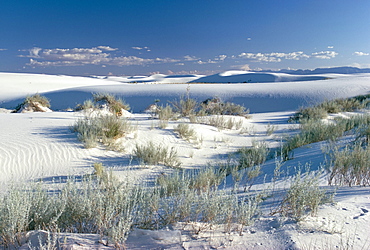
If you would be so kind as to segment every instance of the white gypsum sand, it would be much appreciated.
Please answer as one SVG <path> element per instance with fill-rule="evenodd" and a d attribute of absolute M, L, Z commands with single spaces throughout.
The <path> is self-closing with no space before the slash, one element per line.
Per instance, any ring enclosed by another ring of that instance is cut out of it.
<path fill-rule="evenodd" d="M 110 77 L 106 79 L 94 78 L 29 74 L 0 73 L 0 107 L 9 109 L 14 108 L 28 95 L 39 93 L 49 98 L 51 102 L 51 108 L 56 112 L 48 113 L 11 114 L 5 110 L 0 111 L 0 125 L 1 131 L 0 154 L 1 187 L 4 191 L 9 183 L 41 179 L 47 183 L 53 180 L 71 175 L 81 176 L 93 172 L 92 163 L 100 162 L 118 177 L 123 178 L 127 176 L 135 183 L 152 183 L 155 177 L 164 173 L 170 173 L 174 169 L 161 165 L 145 165 L 133 158 L 132 154 L 136 144 L 145 144 L 151 141 L 177 150 L 183 169 L 193 169 L 202 168 L 210 162 L 227 162 L 228 156 L 243 147 L 248 147 L 259 141 L 264 141 L 271 147 L 277 147 L 284 136 L 294 132 L 287 120 L 300 106 L 338 98 L 350 97 L 370 93 L 370 74 L 342 75 L 326 74 L 317 76 L 309 81 L 300 76 L 273 73 L 269 74 L 256 74 L 232 71 L 206 78 L 205 76 L 171 76 L 159 75 L 148 77 Z M 241 237 L 237 232 L 226 234 L 223 227 L 215 227 L 212 232 L 205 230 L 195 238 L 188 229 L 183 230 L 181 224 L 174 225 L 173 231 L 155 231 L 135 230 L 127 240 L 128 249 L 137 249 L 151 247 L 171 247 L 198 248 L 223 247 L 227 249 L 268 249 L 275 248 L 322 249 L 333 248 L 366 249 L 370 248 L 370 239 L 368 233 L 370 229 L 370 191 L 368 187 L 338 188 L 335 205 L 327 204 L 320 207 L 317 216 L 309 217 L 298 223 L 283 219 L 269 214 L 276 202 L 265 203 L 262 207 L 263 213 L 254 226 L 248 227 L 248 231 Z M 133 107 L 133 116 L 128 119 L 136 129 L 118 141 L 125 151 L 121 152 L 108 151 L 102 146 L 86 150 L 70 128 L 77 119 L 83 116 L 82 112 L 63 112 L 92 97 L 91 93 L 110 93 L 122 98 Z M 176 121 L 169 121 L 166 128 L 159 128 L 159 119 L 151 119 L 151 115 L 141 112 L 158 98 L 161 104 L 178 99 L 190 88 L 190 96 L 200 101 L 217 96 L 223 100 L 242 104 L 252 112 L 249 119 L 236 116 L 226 116 L 227 119 L 242 120 L 241 129 L 221 129 L 204 124 L 191 124 L 186 117 Z M 283 168 L 287 177 L 292 177 L 295 172 L 295 167 L 308 165 L 315 171 L 325 159 L 322 149 L 325 143 L 318 142 L 294 150 L 294 159 L 285 162 Z M 257 178 L 252 189 L 259 190 L 272 185 L 271 180 L 276 164 L 274 158 L 261 166 L 263 174 Z M 197 140 L 190 141 L 180 138 L 174 129 L 179 123 L 186 123 L 196 131 Z M 168 84 L 195 81 L 242 82 L 238 84 Z M 232 189 L 234 184 L 230 175 L 226 180 L 225 189 Z M 276 189 L 287 187 L 287 181 L 277 181 Z M 324 175 L 320 180 L 321 187 L 327 187 L 327 181 Z M 267 131 L 273 127 L 273 132 L 270 136 Z"/>

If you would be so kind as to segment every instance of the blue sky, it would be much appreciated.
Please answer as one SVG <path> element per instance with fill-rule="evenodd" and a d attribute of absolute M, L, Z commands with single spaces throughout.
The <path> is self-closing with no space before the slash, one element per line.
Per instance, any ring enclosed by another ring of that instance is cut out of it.
<path fill-rule="evenodd" d="M 155 73 L 174 74 L 210 74 L 228 70 L 249 69 L 254 70 L 273 69 L 312 69 L 320 67 L 353 66 L 364 68 L 370 67 L 370 1 L 366 0 L 240 0 L 160 0 L 153 1 L 127 0 L 60 0 L 56 1 L 44 0 L 3 0 L 0 6 L 0 72 L 26 72 L 80 75 L 108 75 L 146 75 Z"/>

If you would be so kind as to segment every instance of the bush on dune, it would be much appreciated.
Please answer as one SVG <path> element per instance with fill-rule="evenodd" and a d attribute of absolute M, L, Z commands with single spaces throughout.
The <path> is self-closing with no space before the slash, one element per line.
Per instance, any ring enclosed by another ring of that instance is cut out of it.
<path fill-rule="evenodd" d="M 305 122 L 309 120 L 315 120 L 322 119 L 326 117 L 330 114 L 342 112 L 349 112 L 365 108 L 367 107 L 370 101 L 370 95 L 362 95 L 344 99 L 337 99 L 329 101 L 325 101 L 319 104 L 312 107 L 298 109 L 300 110 L 292 116 L 289 121 L 292 122 Z"/>
<path fill-rule="evenodd" d="M 16 107 L 14 111 L 15 113 L 20 112 L 23 110 L 26 112 L 44 112 L 49 111 L 50 106 L 51 107 L 49 99 L 48 99 L 44 96 L 41 95 L 37 93 L 37 94 L 31 96 L 27 96 L 23 102 Z"/>
<path fill-rule="evenodd" d="M 91 148 L 95 147 L 100 143 L 107 145 L 111 144 L 116 139 L 120 138 L 133 131 L 133 128 L 127 119 L 118 117 L 113 115 L 101 115 L 94 117 L 88 117 L 82 118 L 77 120 L 75 124 L 72 128 L 72 131 L 77 133 L 79 140 L 83 143 L 86 148 Z"/>

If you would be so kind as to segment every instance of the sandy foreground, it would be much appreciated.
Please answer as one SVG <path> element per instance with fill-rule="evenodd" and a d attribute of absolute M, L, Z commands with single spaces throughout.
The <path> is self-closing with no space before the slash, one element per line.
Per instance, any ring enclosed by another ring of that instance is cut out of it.
<path fill-rule="evenodd" d="M 202 124 L 192 124 L 201 142 L 194 143 L 183 140 L 174 132 L 174 127 L 186 120 L 171 121 L 165 129 L 158 128 L 158 120 L 142 111 L 157 98 L 163 103 L 177 98 L 186 92 L 188 85 L 182 84 L 130 84 L 110 79 L 0 73 L 0 109 L 0 126 L 1 130 L 0 153 L 0 186 L 3 191 L 9 184 L 33 180 L 42 180 L 46 183 L 72 175 L 78 176 L 91 173 L 93 163 L 101 162 L 119 177 L 128 178 L 135 183 L 150 183 L 158 174 L 169 173 L 173 170 L 164 166 L 143 166 L 131 156 L 135 145 L 151 141 L 177 149 L 183 168 L 189 169 L 200 168 L 208 163 L 226 160 L 229 154 L 242 147 L 247 147 L 258 141 L 266 141 L 270 147 L 277 147 L 285 135 L 294 132 L 292 125 L 287 122 L 289 117 L 300 106 L 330 99 L 370 93 L 370 74 L 352 75 L 328 75 L 329 80 L 234 84 L 203 84 L 189 85 L 191 95 L 200 100 L 215 96 L 244 105 L 250 109 L 251 117 L 247 119 L 240 117 L 227 117 L 240 120 L 242 124 L 241 129 L 228 129 L 220 130 L 214 127 Z M 243 235 L 236 233 L 226 234 L 223 224 L 195 235 L 189 226 L 179 223 L 169 228 L 154 231 L 135 229 L 130 235 L 126 243 L 127 249 L 370 249 L 370 187 L 342 187 L 337 190 L 334 203 L 320 206 L 317 216 L 309 216 L 300 223 L 269 214 L 278 204 L 271 201 L 263 203 L 261 216 L 254 225 L 245 229 Z M 127 118 L 137 129 L 119 141 L 123 148 L 123 152 L 109 151 L 101 147 L 86 150 L 70 128 L 84 113 L 65 111 L 91 97 L 91 92 L 108 92 L 124 98 L 133 107 L 133 115 Z M 295 150 L 294 159 L 285 163 L 285 168 L 308 164 L 315 171 L 324 160 L 323 143 L 316 143 Z M 41 93 L 49 98 L 54 112 L 40 113 L 12 114 L 8 112 L 26 96 L 35 93 Z M 77 235 L 60 234 L 59 237 L 68 249 L 109 249 L 113 246 L 104 246 L 97 235 Z M 270 160 L 261 167 L 265 177 L 257 180 L 253 188 L 258 190 L 269 184 L 275 165 L 275 160 Z M 226 179 L 226 188 L 231 188 L 233 184 L 231 179 Z M 321 182 L 323 187 L 327 186 L 326 176 L 322 176 Z M 274 125 L 274 133 L 268 136 L 266 131 Z M 285 184 L 281 181 L 279 188 L 283 188 Z M 43 232 L 35 232 L 37 236 Z"/>

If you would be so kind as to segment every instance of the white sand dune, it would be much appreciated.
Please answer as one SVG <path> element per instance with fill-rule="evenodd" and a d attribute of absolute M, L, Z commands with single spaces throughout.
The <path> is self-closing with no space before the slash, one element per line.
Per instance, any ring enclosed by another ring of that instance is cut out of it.
<path fill-rule="evenodd" d="M 117 176 L 129 175 L 138 182 L 151 181 L 156 175 L 172 170 L 163 166 L 143 166 L 133 158 L 131 154 L 135 144 L 143 144 L 152 141 L 177 149 L 183 168 L 199 168 L 211 162 L 227 159 L 229 153 L 235 152 L 239 148 L 252 145 L 253 141 L 265 141 L 272 147 L 277 146 L 283 136 L 291 132 L 287 119 L 298 107 L 332 99 L 348 97 L 370 93 L 370 74 L 341 75 L 337 74 L 325 74 L 317 76 L 298 76 L 275 73 L 268 74 L 232 71 L 212 76 L 198 76 L 194 75 L 178 76 L 157 75 L 149 77 L 98 77 L 94 78 L 27 74 L 0 73 L 0 108 L 12 109 L 28 95 L 39 93 L 48 97 L 51 101 L 52 109 L 59 112 L 18 114 L 0 112 L 1 139 L 0 144 L 0 182 L 2 189 L 11 182 L 43 178 L 45 182 L 71 175 L 80 175 L 93 172 L 91 166 L 94 162 L 102 162 L 106 167 L 111 167 Z M 141 249 L 149 247 L 184 247 L 188 249 L 218 247 L 222 246 L 226 249 L 300 249 L 308 248 L 323 249 L 340 247 L 342 239 L 350 239 L 353 249 L 370 249 L 370 212 L 370 194 L 370 188 L 340 188 L 336 197 L 338 203 L 334 205 L 326 205 L 321 208 L 317 217 L 311 217 L 300 225 L 284 222 L 280 223 L 275 217 L 263 216 L 250 231 L 254 232 L 243 236 L 223 234 L 221 229 L 209 234 L 205 233 L 197 239 L 183 236 L 182 240 L 173 240 L 172 235 L 168 233 L 137 231 L 130 236 L 127 243 L 130 249 Z M 171 121 L 166 129 L 158 129 L 158 120 L 150 119 L 150 115 L 140 113 L 157 99 L 163 104 L 176 99 L 185 94 L 190 85 L 190 95 L 201 101 L 218 95 L 222 100 L 243 104 L 250 109 L 253 116 L 249 119 L 241 118 L 243 123 L 243 133 L 239 130 L 219 130 L 214 127 L 202 124 L 190 124 L 202 138 L 202 143 L 190 143 L 178 137 L 173 127 L 186 120 Z M 65 112 L 64 109 L 73 108 L 97 92 L 111 93 L 123 98 L 133 107 L 134 115 L 129 119 L 138 129 L 119 142 L 125 149 L 124 153 L 109 151 L 103 148 L 85 149 L 69 128 L 83 114 L 78 112 Z M 322 143 L 318 143 L 295 150 L 295 160 L 285 162 L 284 168 L 292 167 L 309 163 L 315 170 L 324 159 L 321 149 Z M 262 169 L 266 178 L 257 179 L 255 189 L 261 189 L 274 173 L 275 161 L 268 161 Z M 194 81 L 204 81 L 208 80 L 216 84 L 167 84 Z M 266 135 L 267 126 L 275 126 L 274 135 Z M 229 82 L 248 82 L 247 76 L 251 79 L 250 83 L 230 84 L 222 84 Z M 233 184 L 230 178 L 225 183 L 230 188 Z M 262 211 L 268 211 L 272 207 L 266 204 Z M 134 85 L 127 82 L 142 82 Z M 321 185 L 327 185 L 324 178 Z"/>
<path fill-rule="evenodd" d="M 102 92 L 112 93 L 124 98 L 131 106 L 134 112 L 142 112 L 158 98 L 163 104 L 185 94 L 188 85 L 184 84 L 130 84 L 99 79 L 79 77 L 20 74 L 0 73 L 1 90 L 0 95 L 0 107 L 11 109 L 21 102 L 24 97 L 39 92 L 50 98 L 53 110 L 60 110 L 73 108 L 78 104 L 91 97 L 91 93 Z M 217 96 L 225 101 L 229 101 L 245 105 L 253 113 L 285 111 L 293 111 L 301 106 L 305 106 L 331 99 L 354 96 L 370 92 L 370 74 L 346 75 L 338 75 L 328 74 L 321 77 L 334 79 L 307 81 L 298 81 L 239 84 L 190 84 L 190 93 L 192 97 L 202 101 L 208 98 Z M 242 74 L 232 73 L 228 72 L 228 76 L 237 77 Z M 178 80 L 183 79 L 179 76 Z"/>

